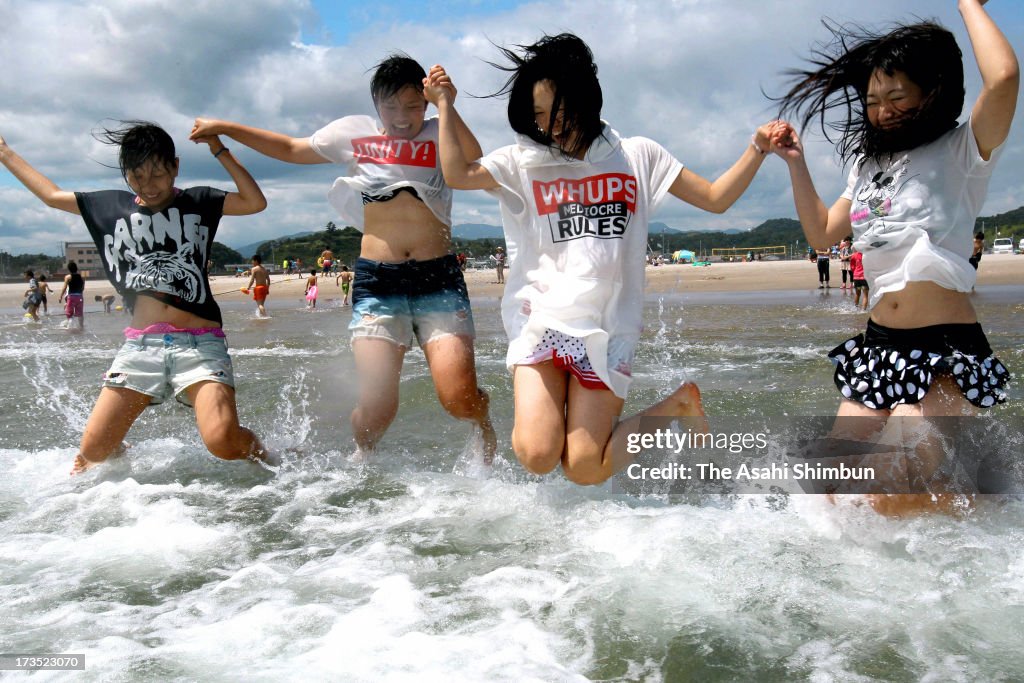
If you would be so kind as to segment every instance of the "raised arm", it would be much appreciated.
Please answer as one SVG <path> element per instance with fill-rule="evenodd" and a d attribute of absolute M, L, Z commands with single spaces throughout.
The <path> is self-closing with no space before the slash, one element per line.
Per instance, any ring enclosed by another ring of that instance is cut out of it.
<path fill-rule="evenodd" d="M 194 141 L 208 144 L 211 152 L 222 165 L 231 177 L 237 188 L 237 192 L 229 192 L 224 198 L 223 215 L 249 215 L 261 212 L 268 205 L 262 191 L 256 181 L 223 144 L 217 136 L 201 137 L 193 137 Z"/>
<path fill-rule="evenodd" d="M 190 137 L 191 140 L 198 142 L 208 137 L 222 135 L 230 138 L 254 150 L 272 158 L 291 163 L 302 164 L 312 164 L 329 163 L 329 161 L 316 152 L 310 145 L 309 138 L 296 138 L 272 131 L 250 127 L 238 123 L 214 119 L 196 118 Z"/>
<path fill-rule="evenodd" d="M 840 197 L 829 210 L 818 195 L 805 160 L 802 145 L 798 135 L 787 123 L 782 127 L 775 127 L 772 134 L 772 149 L 787 162 L 791 178 L 794 201 L 800 223 L 810 246 L 816 249 L 826 249 L 852 232 L 850 217 L 851 201 Z"/>
<path fill-rule="evenodd" d="M 1014 115 L 1020 84 L 1019 63 L 1009 42 L 982 6 L 986 0 L 959 0 L 959 10 L 965 23 L 982 79 L 982 90 L 972 109 L 972 128 L 982 157 L 988 160 L 992 151 L 1007 138 Z"/>
<path fill-rule="evenodd" d="M 9 147 L 4 139 L 0 136 L 0 162 L 29 190 L 48 206 L 75 214 L 80 214 L 76 198 L 73 192 L 64 191 L 52 181 L 37 170 Z"/>
<path fill-rule="evenodd" d="M 733 166 L 712 183 L 697 174 L 684 168 L 668 190 L 671 194 L 699 208 L 715 213 L 723 213 L 734 204 L 747 188 L 756 174 L 771 148 L 770 132 L 772 124 L 766 124 L 758 129 L 753 139 Z"/>
<path fill-rule="evenodd" d="M 439 143 L 442 167 L 446 183 L 453 189 L 468 190 L 497 188 L 498 184 L 487 170 L 476 161 L 482 154 L 478 143 L 454 107 L 454 88 L 442 67 L 435 65 L 430 71 L 424 85 L 424 94 L 427 100 L 437 107 L 439 115 Z"/>

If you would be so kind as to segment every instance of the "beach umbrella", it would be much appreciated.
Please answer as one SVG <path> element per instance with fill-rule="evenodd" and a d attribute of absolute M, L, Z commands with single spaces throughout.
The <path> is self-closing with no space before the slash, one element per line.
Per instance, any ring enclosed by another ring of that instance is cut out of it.
<path fill-rule="evenodd" d="M 678 262 L 687 261 L 691 262 L 695 260 L 695 253 L 689 250 L 682 249 L 673 253 L 673 259 Z"/>

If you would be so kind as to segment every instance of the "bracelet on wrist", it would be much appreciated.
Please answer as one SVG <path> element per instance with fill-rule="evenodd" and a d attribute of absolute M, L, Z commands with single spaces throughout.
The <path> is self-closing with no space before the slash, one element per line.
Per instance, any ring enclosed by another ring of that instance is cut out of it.
<path fill-rule="evenodd" d="M 751 136 L 751 142 L 750 140 L 751 145 L 759 154 L 764 155 L 768 154 L 768 150 L 761 149 L 757 143 L 756 138 L 756 134 Z"/>
<path fill-rule="evenodd" d="M 213 156 L 215 159 L 219 157 L 223 152 L 229 151 L 227 147 L 225 146 L 218 150 L 215 154 L 214 152 Z"/>

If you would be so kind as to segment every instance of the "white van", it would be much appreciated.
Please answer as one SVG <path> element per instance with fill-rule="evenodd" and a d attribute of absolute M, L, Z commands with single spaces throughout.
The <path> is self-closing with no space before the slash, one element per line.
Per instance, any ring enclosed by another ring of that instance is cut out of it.
<path fill-rule="evenodd" d="M 1002 253 L 1011 254 L 1014 252 L 1013 245 L 1013 239 L 1008 237 L 1006 238 L 996 238 L 993 243 L 992 254 L 998 254 Z"/>
<path fill-rule="evenodd" d="M 1024 238 L 1022 238 L 1018 246 L 1018 253 L 1024 253 Z"/>

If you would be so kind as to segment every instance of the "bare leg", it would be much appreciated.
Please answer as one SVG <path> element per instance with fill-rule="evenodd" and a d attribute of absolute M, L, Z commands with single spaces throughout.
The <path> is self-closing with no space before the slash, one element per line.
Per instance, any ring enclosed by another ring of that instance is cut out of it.
<path fill-rule="evenodd" d="M 94 465 L 102 462 L 123 449 L 123 440 L 132 425 L 150 402 L 150 397 L 130 389 L 103 387 L 91 413 L 82 436 L 79 452 L 75 457 L 71 471 L 72 475 L 82 473 Z"/>
<path fill-rule="evenodd" d="M 555 469 L 561 461 L 565 451 L 566 435 L 565 411 L 568 387 L 568 373 L 557 368 L 549 361 L 533 365 L 520 365 L 515 367 L 513 376 L 515 413 L 512 441 L 513 449 L 519 461 L 525 469 L 534 474 L 545 474 Z"/>
<path fill-rule="evenodd" d="M 899 429 L 900 443 L 900 457 L 905 459 L 909 478 L 916 483 L 931 481 L 935 470 L 949 458 L 938 423 L 929 424 L 928 417 L 959 416 L 977 415 L 979 411 L 964 398 L 952 377 L 942 374 L 934 380 L 930 389 L 922 401 L 916 404 L 897 406 L 892 412 L 894 427 Z M 936 491 L 930 493 L 889 495 L 885 494 L 868 496 L 868 500 L 877 513 L 892 517 L 903 517 L 928 512 L 954 512 L 961 508 L 967 498 L 961 493 Z M 915 429 L 916 434 L 908 434 L 905 425 L 898 424 L 904 418 L 915 418 L 908 421 Z M 912 454 L 907 458 L 907 452 L 912 450 Z M 927 429 L 930 433 L 921 432 Z"/>
<path fill-rule="evenodd" d="M 624 402 L 608 390 L 600 391 L 584 389 L 574 377 L 570 379 L 567 409 L 567 447 L 563 465 L 567 477 L 576 483 L 585 485 L 600 484 L 625 467 L 632 461 L 626 449 L 628 435 L 640 431 L 642 418 L 661 417 L 693 418 L 689 428 L 696 432 L 708 432 L 708 426 L 697 384 L 684 383 L 666 398 L 615 425 L 615 420 L 621 411 Z"/>
<path fill-rule="evenodd" d="M 204 381 L 190 386 L 185 390 L 194 407 L 197 425 L 201 436 L 208 450 L 216 457 L 227 460 L 255 458 L 275 465 L 260 440 L 248 429 L 240 426 L 237 411 L 234 388 L 220 382 Z"/>
<path fill-rule="evenodd" d="M 423 347 L 440 403 L 450 415 L 456 418 L 471 421 L 480 429 L 484 443 L 484 461 L 492 463 L 497 447 L 496 434 L 489 417 L 489 396 L 478 386 L 475 365 L 475 359 L 472 339 L 464 336 L 447 335 L 430 342 Z"/>
<path fill-rule="evenodd" d="M 359 387 L 359 401 L 351 416 L 354 440 L 362 451 L 372 451 L 397 414 L 399 394 L 399 379 L 405 352 L 404 348 L 390 341 L 383 339 L 362 337 L 354 339 L 352 344 Z"/>

